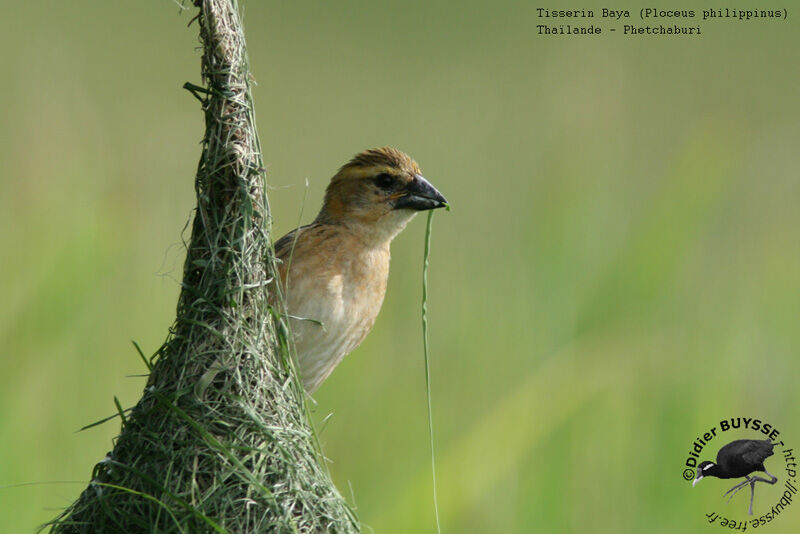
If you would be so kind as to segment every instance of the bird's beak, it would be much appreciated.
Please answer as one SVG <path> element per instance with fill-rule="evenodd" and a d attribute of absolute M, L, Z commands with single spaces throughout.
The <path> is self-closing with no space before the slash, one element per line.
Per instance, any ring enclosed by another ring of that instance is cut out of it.
<path fill-rule="evenodd" d="M 419 211 L 428 210 L 439 208 L 447 205 L 447 201 L 443 195 L 429 182 L 422 175 L 416 174 L 414 178 L 405 189 L 402 196 L 398 198 L 395 204 L 395 209 L 411 209 Z"/>
<path fill-rule="evenodd" d="M 692 486 L 693 488 L 703 477 L 702 475 L 698 474 L 698 475 L 694 480 Z"/>

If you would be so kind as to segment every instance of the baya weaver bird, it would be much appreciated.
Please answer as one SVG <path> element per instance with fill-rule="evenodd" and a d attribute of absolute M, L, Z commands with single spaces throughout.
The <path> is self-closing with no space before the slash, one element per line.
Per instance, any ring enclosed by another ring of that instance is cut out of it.
<path fill-rule="evenodd" d="M 360 344 L 372 328 L 383 302 L 388 280 L 391 241 L 418 212 L 446 206 L 446 199 L 422 175 L 417 163 L 406 154 L 393 148 L 383 147 L 362 152 L 339 169 L 328 185 L 320 212 L 311 224 L 295 229 L 276 242 L 275 250 L 300 372 L 305 390 L 313 393 L 343 358 Z"/>

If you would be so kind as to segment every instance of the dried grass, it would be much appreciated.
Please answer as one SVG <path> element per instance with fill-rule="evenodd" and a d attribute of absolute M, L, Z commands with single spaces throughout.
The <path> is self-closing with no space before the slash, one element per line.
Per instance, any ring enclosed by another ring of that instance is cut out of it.
<path fill-rule="evenodd" d="M 91 481 L 76 502 L 45 527 L 56 533 L 91 532 L 358 532 L 356 516 L 332 484 L 307 415 L 305 394 L 293 368 L 287 332 L 277 296 L 270 297 L 275 261 L 269 237 L 269 209 L 249 83 L 245 42 L 235 0 L 196 0 L 203 53 L 204 87 L 187 86 L 202 102 L 207 127 L 196 179 L 197 205 L 186 260 L 176 320 L 164 345 L 148 361 L 152 372 L 140 402 L 126 415 L 112 452 L 94 468 Z"/>

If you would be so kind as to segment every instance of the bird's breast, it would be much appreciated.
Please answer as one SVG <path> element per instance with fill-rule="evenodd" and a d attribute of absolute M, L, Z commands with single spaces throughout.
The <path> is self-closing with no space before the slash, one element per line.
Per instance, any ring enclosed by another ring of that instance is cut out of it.
<path fill-rule="evenodd" d="M 327 243 L 316 250 L 297 247 L 289 265 L 286 292 L 287 307 L 302 375 L 307 390 L 312 391 L 323 381 L 344 356 L 360 344 L 372 327 L 380 310 L 386 290 L 389 266 L 389 248 L 368 249 L 344 239 L 337 244 Z"/>

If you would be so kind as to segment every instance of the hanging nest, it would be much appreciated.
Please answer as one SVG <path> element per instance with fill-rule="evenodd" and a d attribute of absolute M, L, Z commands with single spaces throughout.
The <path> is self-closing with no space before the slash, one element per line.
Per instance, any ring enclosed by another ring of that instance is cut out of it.
<path fill-rule="evenodd" d="M 186 85 L 201 100 L 207 125 L 196 180 L 197 202 L 175 322 L 165 343 L 149 361 L 150 377 L 140 402 L 126 414 L 120 409 L 123 424 L 112 451 L 93 469 L 92 480 L 76 502 L 45 527 L 56 533 L 213 532 L 358 532 L 356 517 L 332 483 L 307 414 L 304 392 L 293 366 L 277 285 L 273 283 L 275 261 L 269 237 L 269 213 L 260 148 L 255 126 L 244 37 L 235 0 L 196 0 L 203 53 L 202 64 L 204 87 Z"/>

